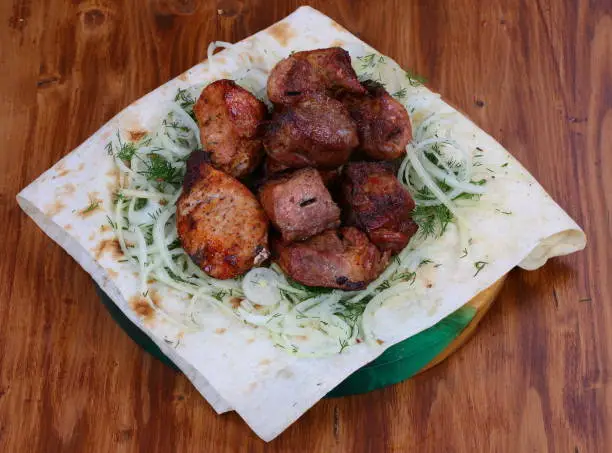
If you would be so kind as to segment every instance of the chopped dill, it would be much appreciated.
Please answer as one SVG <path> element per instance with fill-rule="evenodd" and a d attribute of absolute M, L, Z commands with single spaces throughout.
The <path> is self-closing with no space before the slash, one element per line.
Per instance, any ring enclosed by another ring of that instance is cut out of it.
<path fill-rule="evenodd" d="M 190 130 L 188 127 L 179 125 L 178 121 L 168 122 L 165 118 L 162 122 L 162 124 L 167 128 L 169 128 L 178 130 L 182 132 L 189 132 Z"/>
<path fill-rule="evenodd" d="M 410 85 L 414 87 L 417 87 L 423 85 L 427 80 L 426 78 L 415 73 L 411 71 L 405 71 L 406 78 L 408 79 Z"/>
<path fill-rule="evenodd" d="M 506 162 L 500 166 L 502 167 L 500 168 L 504 168 L 508 166 L 509 164 L 510 163 Z"/>
<path fill-rule="evenodd" d="M 146 225 L 141 225 L 140 227 L 143 233 L 147 246 L 149 246 L 153 244 L 153 224 L 144 224 Z"/>
<path fill-rule="evenodd" d="M 450 223 L 454 220 L 454 216 L 450 210 L 444 205 L 429 206 L 417 205 L 412 212 L 412 219 L 416 222 L 419 227 L 419 234 L 424 238 L 431 236 L 439 237 L 443 235 Z"/>
<path fill-rule="evenodd" d="M 488 263 L 489 262 L 483 261 L 478 261 L 474 263 L 474 267 L 476 268 L 476 271 L 473 277 L 476 277 Z"/>
<path fill-rule="evenodd" d="M 118 228 L 117 223 L 115 223 L 107 214 L 106 218 L 109 225 L 115 230 Z"/>
<path fill-rule="evenodd" d="M 463 254 L 459 257 L 461 259 L 467 257 L 468 253 L 467 247 L 462 250 Z"/>
<path fill-rule="evenodd" d="M 338 352 L 342 353 L 349 345 L 348 340 L 344 339 L 340 339 L 339 342 L 340 347 L 340 351 Z"/>
<path fill-rule="evenodd" d="M 119 148 L 116 154 L 116 157 L 125 162 L 130 162 L 137 150 L 137 148 L 135 144 L 131 142 L 122 142 L 119 133 L 117 133 L 117 137 L 119 144 Z"/>
<path fill-rule="evenodd" d="M 119 201 L 123 201 L 127 199 L 124 195 L 120 190 L 116 190 L 118 191 L 114 192 L 112 200 L 113 200 L 113 204 L 116 205 Z"/>
<path fill-rule="evenodd" d="M 163 208 L 158 208 L 158 209 L 151 213 L 148 213 L 148 216 L 154 221 L 156 221 L 163 211 Z"/>
<path fill-rule="evenodd" d="M 170 250 L 171 251 L 181 247 L 181 243 L 179 238 L 176 239 L 168 245 L 168 250 Z"/>
<path fill-rule="evenodd" d="M 195 103 L 194 97 L 189 93 L 187 89 L 179 89 L 175 97 L 175 102 L 177 102 L 184 111 L 191 116 L 193 120 L 197 122 L 195 115 L 193 111 L 193 107 Z"/>
<path fill-rule="evenodd" d="M 392 280 L 395 281 L 399 281 L 411 283 L 411 284 L 415 282 L 416 278 L 416 272 L 403 272 L 401 273 L 396 273 L 392 276 Z"/>
<path fill-rule="evenodd" d="M 292 287 L 302 291 L 309 293 L 308 298 L 313 297 L 317 295 L 328 294 L 334 290 L 330 288 L 320 287 L 312 287 L 303 285 L 287 277 L 288 284 Z"/>
<path fill-rule="evenodd" d="M 150 181 L 154 181 L 159 183 L 164 182 L 173 185 L 178 185 L 182 183 L 183 177 L 181 171 L 161 156 L 157 154 L 150 154 L 150 162 L 145 162 L 147 169 L 138 173 L 145 176 Z"/>
<path fill-rule="evenodd" d="M 90 199 L 90 203 L 87 207 L 80 211 L 82 215 L 90 213 L 96 210 L 100 205 L 100 200 Z"/>
<path fill-rule="evenodd" d="M 498 209 L 494 209 L 498 212 L 505 215 L 511 215 L 512 213 L 512 211 L 506 211 Z"/>
<path fill-rule="evenodd" d="M 174 273 L 170 268 L 166 267 L 165 268 L 165 269 L 169 276 L 174 280 L 180 283 L 189 283 L 189 282 L 183 279 Z M 222 301 L 222 297 L 221 299 L 217 299 L 220 301 Z M 217 298 L 217 297 L 213 295 L 213 297 Z"/>
<path fill-rule="evenodd" d="M 407 89 L 405 88 L 403 88 L 399 90 L 392 94 L 393 97 L 401 100 L 405 98 L 407 94 Z"/>
<path fill-rule="evenodd" d="M 377 63 L 381 60 L 376 61 L 376 54 L 372 53 L 361 57 L 357 57 L 357 58 L 361 63 L 361 69 L 363 70 L 376 67 Z"/>
<path fill-rule="evenodd" d="M 148 204 L 148 200 L 145 198 L 137 198 L 135 202 L 134 210 L 138 211 L 142 209 Z"/>
<path fill-rule="evenodd" d="M 390 288 L 391 286 L 390 282 L 387 280 L 385 280 L 378 286 L 377 290 L 385 290 Z"/>
<path fill-rule="evenodd" d="M 428 264 L 433 263 L 433 261 L 429 259 L 424 259 L 419 263 L 418 267 L 421 267 Z"/>
<path fill-rule="evenodd" d="M 218 291 L 212 293 L 211 296 L 220 302 L 222 302 L 224 297 L 228 295 L 228 291 L 222 289 Z"/>

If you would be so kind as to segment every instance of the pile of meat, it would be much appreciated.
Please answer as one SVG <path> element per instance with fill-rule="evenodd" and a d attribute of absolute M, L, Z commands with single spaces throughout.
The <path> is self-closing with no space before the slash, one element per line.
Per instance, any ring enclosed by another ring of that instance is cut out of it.
<path fill-rule="evenodd" d="M 274 108 L 270 114 L 262 102 L 230 80 L 219 80 L 206 87 L 194 107 L 205 151 L 194 151 L 188 162 L 183 193 L 177 204 L 177 229 L 184 249 L 207 274 L 220 279 L 233 278 L 271 258 L 293 279 L 306 285 L 355 290 L 363 289 L 384 270 L 392 254 L 403 249 L 418 228 L 411 218 L 414 201 L 395 176 L 396 163 L 404 154 L 412 134 L 409 116 L 403 106 L 389 95 L 383 87 L 373 82 L 360 83 L 352 67 L 349 54 L 340 47 L 295 53 L 278 63 L 270 74 L 266 90 Z"/>

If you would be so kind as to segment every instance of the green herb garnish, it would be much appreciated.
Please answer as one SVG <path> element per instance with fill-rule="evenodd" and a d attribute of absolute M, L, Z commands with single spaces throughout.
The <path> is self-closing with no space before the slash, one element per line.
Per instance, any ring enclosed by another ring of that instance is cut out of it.
<path fill-rule="evenodd" d="M 407 94 L 407 89 L 405 88 L 403 88 L 399 90 L 392 94 L 393 97 L 401 100 L 405 98 Z"/>
<path fill-rule="evenodd" d="M 474 263 L 474 267 L 476 268 L 476 271 L 473 277 L 476 277 L 488 263 L 489 262 L 482 261 L 478 261 Z"/>
<path fill-rule="evenodd" d="M 419 234 L 424 238 L 431 236 L 442 236 L 450 223 L 454 220 L 454 216 L 450 210 L 444 205 L 429 206 L 417 205 L 412 212 L 412 219 L 416 222 L 419 227 Z"/>
<path fill-rule="evenodd" d="M 171 163 L 158 154 L 151 154 L 149 163 L 145 161 L 147 169 L 138 173 L 145 176 L 148 180 L 160 183 L 163 182 L 173 185 L 180 185 L 182 182 L 183 176 L 181 172 L 178 168 L 172 166 Z"/>
<path fill-rule="evenodd" d="M 410 71 L 405 71 L 406 78 L 408 79 L 410 85 L 414 87 L 417 87 L 423 85 L 427 80 L 426 78 Z"/>
<path fill-rule="evenodd" d="M 180 106 L 193 120 L 197 122 L 196 117 L 193 111 L 193 107 L 195 103 L 194 97 L 185 89 L 179 89 L 175 97 L 175 102 L 177 102 Z"/>

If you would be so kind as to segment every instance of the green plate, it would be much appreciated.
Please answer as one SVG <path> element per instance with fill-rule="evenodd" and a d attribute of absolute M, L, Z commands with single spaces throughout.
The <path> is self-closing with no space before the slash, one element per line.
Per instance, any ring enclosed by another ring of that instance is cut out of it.
<path fill-rule="evenodd" d="M 415 375 L 451 344 L 454 339 L 464 330 L 476 314 L 476 310 L 472 307 L 466 305 L 432 327 L 387 349 L 383 354 L 373 361 L 356 371 L 329 393 L 327 397 L 336 397 L 364 393 L 403 381 Z M 113 318 L 128 335 L 140 346 L 146 351 L 168 366 L 178 371 L 181 371 L 138 326 L 131 322 L 109 297 L 96 285 L 97 292 Z"/>

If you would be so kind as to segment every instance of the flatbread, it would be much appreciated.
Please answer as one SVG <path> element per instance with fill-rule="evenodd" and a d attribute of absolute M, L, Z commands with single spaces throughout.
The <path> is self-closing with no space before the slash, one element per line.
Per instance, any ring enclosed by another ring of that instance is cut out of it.
<path fill-rule="evenodd" d="M 273 346 L 266 331 L 245 325 L 210 306 L 201 307 L 202 328 L 198 332 L 186 333 L 159 312 L 143 306 L 140 300 L 138 270 L 123 259 L 107 219 L 113 207 L 112 196 L 117 184 L 117 174 L 113 160 L 105 150 L 105 146 L 118 130 L 137 132 L 149 129 L 164 102 L 173 100 L 177 90 L 241 74 L 251 66 L 269 71 L 277 61 L 293 51 L 338 46 L 344 47 L 355 57 L 378 53 L 328 17 L 309 7 L 303 7 L 276 24 L 215 55 L 212 60 L 201 63 L 132 104 L 107 123 L 84 143 L 35 180 L 17 196 L 19 204 L 41 229 L 68 252 L 92 277 L 128 317 L 146 332 L 186 375 L 217 412 L 234 409 L 262 439 L 268 441 L 274 438 L 351 373 L 380 355 L 389 346 L 430 327 L 460 307 L 516 266 L 531 270 L 540 267 L 550 258 L 583 249 L 586 241 L 583 231 L 554 201 L 522 165 L 491 137 L 425 87 L 412 85 L 403 70 L 390 58 L 384 56 L 384 65 L 377 76 L 391 93 L 404 89 L 413 124 L 422 121 L 427 112 L 446 112 L 452 121 L 452 134 L 463 146 L 482 149 L 483 164 L 491 168 L 496 177 L 487 183 L 487 193 L 480 202 L 461 210 L 470 225 L 470 248 L 467 256 L 461 249 L 462 240 L 454 224 L 441 239 L 426 241 L 415 253 L 415 260 L 426 259 L 432 261 L 419 272 L 414 290 L 395 298 L 379 310 L 375 324 L 381 327 L 382 345 L 358 344 L 333 357 L 317 358 L 299 358 Z M 156 298 L 165 313 L 180 313 L 186 304 L 183 295 L 169 289 Z"/>

